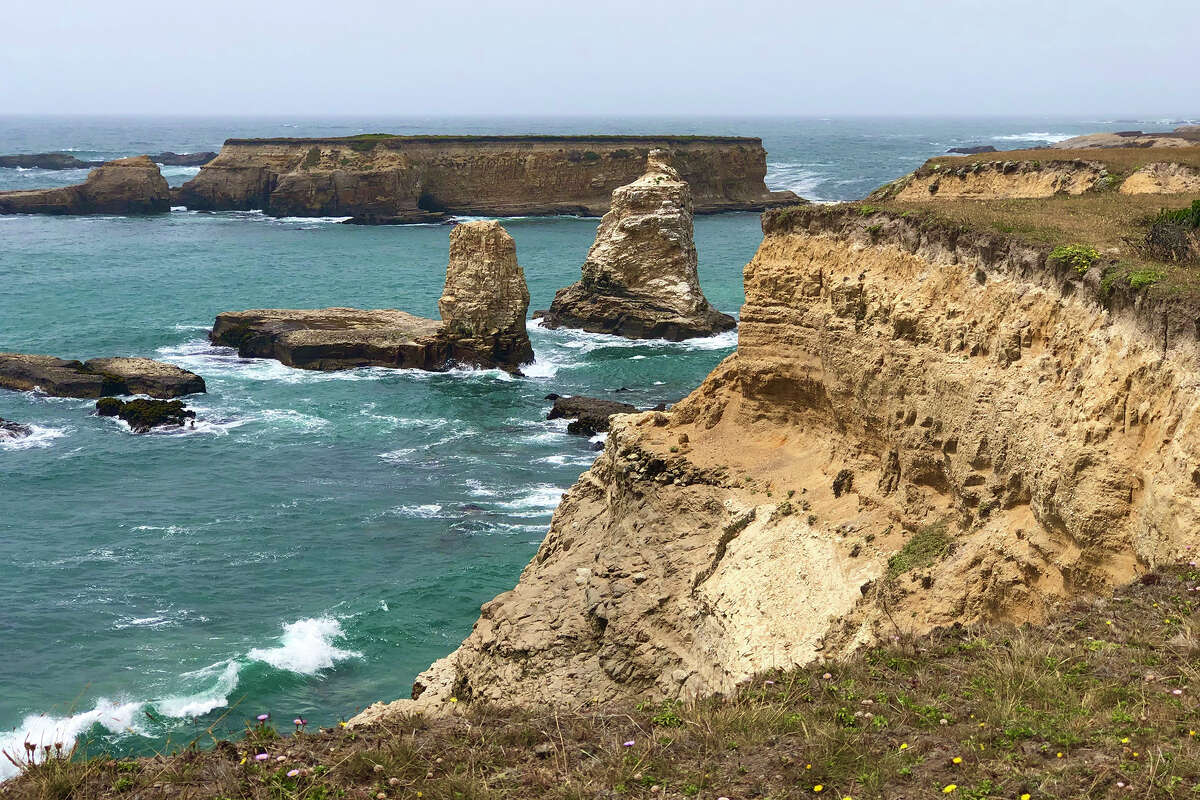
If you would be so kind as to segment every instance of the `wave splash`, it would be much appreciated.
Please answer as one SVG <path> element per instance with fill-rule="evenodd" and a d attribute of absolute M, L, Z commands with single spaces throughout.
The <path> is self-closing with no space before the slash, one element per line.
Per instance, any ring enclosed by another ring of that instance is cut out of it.
<path fill-rule="evenodd" d="M 361 653 L 337 647 L 334 643 L 346 635 L 339 620 L 325 616 L 286 623 L 275 647 L 250 649 L 244 656 L 225 660 L 179 676 L 180 692 L 148 700 L 99 698 L 90 710 L 63 716 L 28 714 L 16 729 L 0 736 L 0 753 L 6 753 L 19 762 L 25 761 L 26 742 L 37 747 L 36 759 L 44 757 L 44 747 L 62 745 L 63 752 L 69 752 L 81 737 L 85 737 L 98 727 L 105 733 L 118 736 L 152 735 L 144 723 L 159 717 L 174 719 L 192 719 L 226 706 L 239 683 L 243 669 L 254 663 L 262 663 L 279 670 L 307 676 L 316 675 L 343 660 L 361 657 Z M 6 758 L 0 755 L 0 781 L 13 777 L 19 770 Z"/>

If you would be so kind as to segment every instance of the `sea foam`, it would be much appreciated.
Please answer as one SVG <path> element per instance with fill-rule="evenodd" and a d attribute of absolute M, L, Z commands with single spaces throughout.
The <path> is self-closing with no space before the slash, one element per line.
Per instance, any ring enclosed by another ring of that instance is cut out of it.
<path fill-rule="evenodd" d="M 255 648 L 248 653 L 248 658 L 266 663 L 276 668 L 306 675 L 313 675 L 322 670 L 332 668 L 336 662 L 351 658 L 360 657 L 360 653 L 338 648 L 332 643 L 345 635 L 340 622 L 332 617 L 305 618 L 284 626 L 284 631 L 277 646 L 270 648 Z"/>

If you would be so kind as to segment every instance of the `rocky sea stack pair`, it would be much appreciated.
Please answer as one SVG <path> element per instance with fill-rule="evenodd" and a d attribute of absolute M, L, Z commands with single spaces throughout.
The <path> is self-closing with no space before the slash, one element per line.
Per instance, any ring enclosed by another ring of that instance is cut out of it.
<path fill-rule="evenodd" d="M 736 327 L 735 319 L 714 309 L 701 292 L 697 270 L 698 259 L 693 237 L 692 191 L 670 162 L 666 150 L 652 150 L 647 159 L 647 171 L 635 181 L 613 191 L 611 209 L 604 215 L 582 270 L 581 280 L 557 293 L 548 311 L 541 312 L 543 325 L 548 328 L 566 327 L 633 338 L 660 338 L 674 341 L 717 334 Z"/>
<path fill-rule="evenodd" d="M 214 343 L 238 348 L 240 356 L 274 358 L 289 366 L 320 371 L 372 366 L 442 371 L 461 364 L 516 372 L 534 358 L 526 327 L 529 294 L 512 237 L 495 221 L 476 221 L 457 225 L 450 234 L 450 258 L 443 292 L 439 302 L 440 322 L 393 309 L 363 310 L 350 308 L 298 309 L 260 309 L 219 314 L 209 337 Z"/>

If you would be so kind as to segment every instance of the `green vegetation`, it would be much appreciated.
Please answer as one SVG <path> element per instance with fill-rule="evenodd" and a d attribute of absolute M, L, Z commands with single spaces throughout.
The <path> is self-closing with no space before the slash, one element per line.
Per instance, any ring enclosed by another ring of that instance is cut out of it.
<path fill-rule="evenodd" d="M 1068 266 L 1080 275 L 1084 275 L 1099 258 L 1100 254 L 1096 248 L 1085 244 L 1074 243 L 1067 245 L 1060 245 L 1051 251 L 1049 258 L 1061 264 Z"/>
<path fill-rule="evenodd" d="M 1179 800 L 1200 796 L 1200 601 L 1196 593 L 1200 570 L 1182 565 L 1148 573 L 1111 597 L 1049 608 L 1044 626 L 947 628 L 914 640 L 903 635 L 844 661 L 760 675 L 731 696 L 688 704 L 652 702 L 612 706 L 564 697 L 562 708 L 506 709 L 476 703 L 443 717 L 399 716 L 382 727 L 336 728 L 263 742 L 219 742 L 215 747 L 132 761 L 51 757 L 0 787 L 4 800 L 149 797 L 290 800 L 369 798 L 440 800 L 592 799 L 651 800 L 686 797 L 780 800 L 891 800 L 941 797 L 998 800 L 1085 798 Z"/>
<path fill-rule="evenodd" d="M 1166 277 L 1165 273 L 1157 270 L 1149 269 L 1144 269 L 1128 273 L 1126 277 L 1129 285 L 1132 289 L 1139 290 L 1153 285 Z"/>
<path fill-rule="evenodd" d="M 1178 209 L 1161 209 L 1154 219 L 1152 223 L 1170 223 L 1193 229 L 1200 228 L 1200 199 L 1195 199 L 1190 206 Z"/>
<path fill-rule="evenodd" d="M 888 576 L 895 577 L 914 570 L 930 566 L 948 550 L 952 540 L 947 530 L 948 526 L 947 521 L 940 521 L 926 527 L 914 534 L 899 551 L 888 560 Z"/>

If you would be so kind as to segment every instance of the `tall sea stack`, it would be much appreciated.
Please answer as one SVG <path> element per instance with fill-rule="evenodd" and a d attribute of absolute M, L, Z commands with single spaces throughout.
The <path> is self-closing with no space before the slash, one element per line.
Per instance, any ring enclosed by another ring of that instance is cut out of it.
<path fill-rule="evenodd" d="M 582 270 L 581 280 L 557 293 L 542 322 L 547 328 L 567 327 L 634 338 L 662 338 L 676 341 L 696 337 L 709 336 L 736 327 L 735 319 L 714 309 L 701 292 L 697 271 L 697 253 L 693 239 L 692 195 L 689 187 L 670 163 L 666 150 L 652 150 L 647 159 L 647 171 L 635 181 L 613 191 L 611 210 L 604 215 Z"/>

